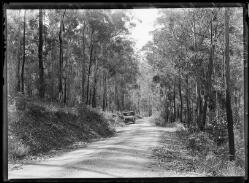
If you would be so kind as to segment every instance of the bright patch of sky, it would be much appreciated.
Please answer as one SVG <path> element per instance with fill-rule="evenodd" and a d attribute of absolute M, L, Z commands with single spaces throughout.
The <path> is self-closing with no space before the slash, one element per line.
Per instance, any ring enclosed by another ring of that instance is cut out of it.
<path fill-rule="evenodd" d="M 135 45 L 135 49 L 139 50 L 140 49 L 149 41 L 152 40 L 152 36 L 149 32 L 155 29 L 154 24 L 156 20 L 159 15 L 158 13 L 158 9 L 154 9 L 150 8 L 152 9 L 136 9 L 132 10 L 134 17 L 135 18 L 139 20 L 136 23 L 136 27 L 131 30 L 131 36 L 134 40 L 136 44 Z"/>

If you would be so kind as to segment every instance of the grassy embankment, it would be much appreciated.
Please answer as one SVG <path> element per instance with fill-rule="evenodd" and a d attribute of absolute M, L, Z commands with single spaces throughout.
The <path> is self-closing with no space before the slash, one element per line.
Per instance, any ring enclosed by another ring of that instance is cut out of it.
<path fill-rule="evenodd" d="M 222 144 L 217 145 L 216 140 L 214 136 L 207 132 L 202 132 L 187 128 L 183 125 L 177 122 L 168 124 L 164 124 L 163 119 L 159 116 L 154 116 L 151 120 L 156 123 L 156 125 L 175 128 L 176 130 L 173 132 L 166 132 L 162 135 L 161 140 L 161 146 L 153 148 L 153 155 L 158 161 L 159 166 L 160 166 L 167 170 L 174 170 L 178 172 L 195 172 L 207 176 L 245 176 L 245 161 L 244 142 L 240 135 L 237 134 L 239 133 L 235 128 L 236 161 L 230 162 L 229 159 L 228 146 L 228 142 L 226 141 Z"/>
<path fill-rule="evenodd" d="M 8 113 L 8 159 L 10 163 L 31 157 L 48 153 L 51 150 L 62 149 L 78 142 L 88 142 L 95 139 L 111 136 L 115 134 L 115 127 L 117 126 L 124 125 L 117 118 L 113 117 L 112 113 L 105 112 L 101 112 L 101 110 L 93 109 L 85 106 L 69 107 L 60 105 L 55 103 L 45 102 L 38 100 L 29 100 L 21 97 L 17 98 L 15 103 L 11 104 L 9 102 Z"/>

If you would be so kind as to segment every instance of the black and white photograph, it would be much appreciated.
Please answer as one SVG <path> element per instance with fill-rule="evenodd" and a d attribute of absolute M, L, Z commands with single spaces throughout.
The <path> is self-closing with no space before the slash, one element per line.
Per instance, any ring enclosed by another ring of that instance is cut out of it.
<path fill-rule="evenodd" d="M 245 113 L 245 79 L 245 43 L 245 28 L 243 6 L 175 7 L 109 8 L 63 8 L 46 8 L 34 5 L 30 8 L 6 8 L 5 17 L 6 48 L 5 55 L 6 72 L 7 130 L 7 169 L 8 179 L 91 178 L 132 178 L 189 177 L 241 177 L 246 176 L 247 163 L 246 148 L 247 143 Z"/>

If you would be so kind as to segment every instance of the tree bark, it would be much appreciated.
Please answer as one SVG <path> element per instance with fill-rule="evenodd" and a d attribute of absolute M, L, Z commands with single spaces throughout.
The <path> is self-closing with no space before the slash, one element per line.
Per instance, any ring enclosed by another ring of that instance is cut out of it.
<path fill-rule="evenodd" d="M 97 76 L 98 64 L 98 60 L 96 55 L 96 51 L 95 53 L 95 58 L 94 56 L 95 63 L 94 76 L 93 91 L 92 103 L 92 107 L 94 107 L 95 109 L 96 105 L 96 95 L 97 81 Z"/>
<path fill-rule="evenodd" d="M 21 88 L 20 87 L 21 82 L 20 81 L 20 67 L 21 59 L 20 61 L 21 57 L 21 53 L 20 55 L 21 51 L 21 42 L 19 39 L 18 43 L 19 45 L 18 46 L 17 61 L 17 69 L 16 74 L 17 84 L 16 88 L 17 92 L 20 92 Z M 20 33 L 20 30 L 19 31 Z"/>
<path fill-rule="evenodd" d="M 106 102 L 107 98 L 107 88 L 106 83 L 107 85 L 106 80 L 106 73 L 107 72 L 103 71 L 103 101 L 102 108 L 104 112 L 106 110 L 107 100 Z"/>
<path fill-rule="evenodd" d="M 186 77 L 186 86 L 187 84 L 186 89 L 186 97 L 187 111 L 187 123 L 189 127 L 190 124 L 190 112 L 189 97 L 189 87 L 188 74 Z"/>
<path fill-rule="evenodd" d="M 23 60 L 22 65 L 21 80 L 21 91 L 24 95 L 24 73 L 25 59 L 25 35 L 26 31 L 25 33 L 26 23 L 26 10 L 24 10 L 24 20 L 23 25 L 24 23 L 23 36 Z"/>
<path fill-rule="evenodd" d="M 203 125 L 202 123 L 203 128 L 205 128 L 206 120 L 207 108 L 207 104 L 210 98 L 210 94 L 212 85 L 212 79 L 213 63 L 214 50 L 213 35 L 213 16 L 211 20 L 210 28 L 211 36 L 210 34 L 211 40 L 211 44 L 210 55 L 208 67 L 207 79 L 206 88 L 204 99 L 203 115 L 202 121 Z"/>
<path fill-rule="evenodd" d="M 90 44 L 90 53 L 89 64 L 88 69 L 87 84 L 87 89 L 86 93 L 87 91 L 86 98 L 87 96 L 86 103 L 88 105 L 90 105 L 90 101 L 91 101 L 89 94 L 90 90 L 89 92 L 90 87 L 89 89 L 90 84 L 89 86 L 90 82 L 89 84 L 90 80 L 91 68 L 92 64 L 93 48 L 93 39 L 94 29 L 92 28 L 91 36 L 90 41 L 91 41 Z"/>
<path fill-rule="evenodd" d="M 44 84 L 44 77 L 43 62 L 42 58 L 43 52 L 42 54 L 43 50 L 42 52 L 43 46 L 43 27 L 42 29 L 43 25 L 43 18 L 42 11 L 43 10 L 39 9 L 39 41 L 38 50 L 39 66 L 39 96 L 40 98 L 44 98 L 45 91 Z"/>
<path fill-rule="evenodd" d="M 62 83 L 62 75 L 63 59 L 63 46 L 62 48 L 63 40 L 63 28 L 64 26 L 63 21 L 65 14 L 66 10 L 65 10 L 61 18 L 60 23 L 59 39 L 60 49 L 59 67 L 59 101 L 62 102 L 62 95 L 63 91 L 61 90 L 63 90 Z"/>
<path fill-rule="evenodd" d="M 83 28 L 82 43 L 82 54 L 83 52 L 82 56 L 83 54 L 82 67 L 82 90 L 81 101 L 84 102 L 85 98 L 85 86 L 84 88 L 85 82 L 85 29 L 86 25 L 85 24 L 85 20 L 83 24 Z"/>
<path fill-rule="evenodd" d="M 181 81 L 180 72 L 180 68 L 179 70 L 179 89 L 180 103 L 180 122 L 182 122 L 182 118 L 183 106 L 182 99 L 181 86 Z"/>
<path fill-rule="evenodd" d="M 176 78 L 174 81 L 174 86 L 173 91 L 174 89 L 173 94 L 173 108 L 174 108 L 173 121 L 177 120 L 176 119 L 176 85 L 175 87 L 176 83 Z"/>
<path fill-rule="evenodd" d="M 197 110 L 198 108 L 197 114 L 198 112 L 197 118 L 197 122 L 198 126 L 201 131 L 203 130 L 203 128 L 202 124 L 203 124 L 201 120 L 202 120 L 202 112 L 203 114 L 202 106 L 203 108 L 202 103 L 201 92 L 201 88 L 199 79 L 197 79 Z"/>
<path fill-rule="evenodd" d="M 65 105 L 67 102 L 67 79 L 65 76 L 64 81 L 64 95 L 63 100 L 65 101 L 63 101 Z"/>
<path fill-rule="evenodd" d="M 229 147 L 230 161 L 233 161 L 235 158 L 235 154 L 234 139 L 233 122 L 233 118 L 231 104 L 231 95 L 230 90 L 231 92 L 230 85 L 230 68 L 229 64 L 230 60 L 229 53 L 229 8 L 225 8 L 225 61 L 226 73 L 225 71 L 226 79 L 226 105 L 227 123 L 228 132 L 229 142 Z"/>
<path fill-rule="evenodd" d="M 56 56 L 55 49 L 55 44 L 53 40 L 51 43 L 51 72 L 50 70 L 51 74 L 51 84 L 52 82 L 51 87 L 51 99 L 54 100 L 54 86 L 55 84 L 54 85 L 55 76 L 54 78 L 55 74 L 53 71 L 54 71 L 54 62 L 53 62 L 55 59 L 55 54 Z"/>
<path fill-rule="evenodd" d="M 114 85 L 115 89 L 115 96 L 114 94 L 115 102 L 116 110 L 119 110 L 119 106 L 118 93 L 118 89 L 117 84 L 118 86 L 117 79 L 117 74 L 115 74 L 114 78 L 115 76 L 114 80 L 115 78 L 115 84 L 114 82 L 115 86 Z"/>

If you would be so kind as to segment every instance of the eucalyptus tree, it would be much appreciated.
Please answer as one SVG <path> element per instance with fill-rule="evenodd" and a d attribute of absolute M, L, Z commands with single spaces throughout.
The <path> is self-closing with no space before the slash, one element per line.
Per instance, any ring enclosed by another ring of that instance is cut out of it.
<path fill-rule="evenodd" d="M 233 116 L 231 104 L 231 97 L 230 90 L 231 92 L 230 79 L 230 70 L 229 46 L 229 8 L 225 8 L 225 67 L 226 89 L 226 107 L 227 119 L 227 123 L 229 142 L 229 146 L 230 160 L 234 160 L 235 158 L 234 135 L 233 126 Z"/>
<path fill-rule="evenodd" d="M 45 92 L 44 74 L 43 57 L 43 13 L 41 9 L 39 9 L 39 41 L 38 50 L 39 66 L 39 96 L 40 98 L 44 98 Z"/>
<path fill-rule="evenodd" d="M 21 78 L 21 91 L 24 95 L 24 74 L 25 70 L 24 72 L 25 62 L 25 43 L 26 27 L 26 10 L 24 10 L 23 21 L 23 50 L 22 54 L 23 52 L 22 56 L 23 54 L 22 59 L 23 57 L 22 62 Z"/>

